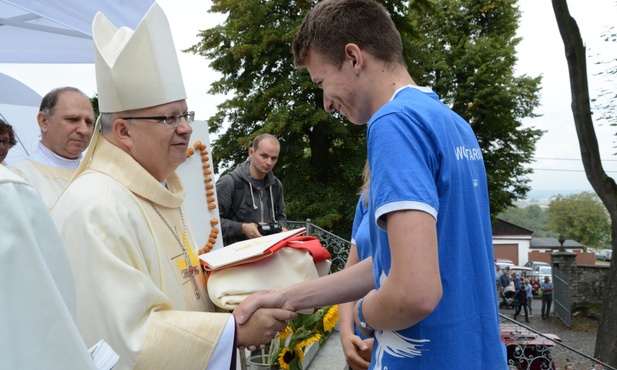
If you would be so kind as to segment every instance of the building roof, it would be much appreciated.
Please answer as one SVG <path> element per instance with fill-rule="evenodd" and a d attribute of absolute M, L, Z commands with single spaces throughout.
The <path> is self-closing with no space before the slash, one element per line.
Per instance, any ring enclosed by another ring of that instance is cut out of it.
<path fill-rule="evenodd" d="M 510 236 L 515 235 L 530 236 L 533 234 L 533 230 L 528 229 L 523 227 L 504 220 L 497 217 L 492 223 L 492 232 L 493 236 Z"/>
<path fill-rule="evenodd" d="M 550 248 L 555 249 L 560 247 L 560 244 L 557 238 L 551 237 L 544 238 L 532 238 L 530 244 L 530 248 Z M 564 242 L 564 248 L 569 249 L 576 249 L 583 248 L 583 245 L 576 241 L 567 239 Z"/>

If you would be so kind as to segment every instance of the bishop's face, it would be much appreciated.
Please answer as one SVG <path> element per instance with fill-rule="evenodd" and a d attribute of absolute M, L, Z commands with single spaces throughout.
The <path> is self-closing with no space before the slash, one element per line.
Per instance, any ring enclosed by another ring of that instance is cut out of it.
<path fill-rule="evenodd" d="M 154 177 L 160 181 L 167 179 L 186 159 L 186 153 L 192 132 L 192 128 L 185 118 L 181 118 L 177 127 L 173 125 L 164 125 L 162 121 L 142 119 L 130 121 L 128 128 L 131 133 L 131 141 L 129 151 L 132 157 Z M 187 105 L 185 99 L 174 102 L 137 110 L 133 112 L 132 116 L 139 117 L 171 116 L 187 114 Z"/>

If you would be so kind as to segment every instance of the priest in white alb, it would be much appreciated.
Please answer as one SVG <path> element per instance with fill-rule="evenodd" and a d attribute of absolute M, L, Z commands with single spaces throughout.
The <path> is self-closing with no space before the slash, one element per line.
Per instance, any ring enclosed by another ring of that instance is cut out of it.
<path fill-rule="evenodd" d="M 48 209 L 52 208 L 56 200 L 70 181 L 82 158 L 82 154 L 86 149 L 91 138 L 94 125 L 94 113 L 90 99 L 79 89 L 72 87 L 62 87 L 51 90 L 43 97 L 37 119 L 41 134 L 41 138 L 35 151 L 26 158 L 15 163 L 8 168 L 29 182 L 40 194 Z"/>
<path fill-rule="evenodd" d="M 182 78 L 168 22 L 160 6 L 155 3 L 135 30 L 124 27 L 118 29 L 100 12 L 92 21 L 100 117 L 90 146 L 73 180 L 58 200 L 52 211 L 52 216 L 65 243 L 77 285 L 77 325 L 87 345 L 104 338 L 121 357 L 115 369 L 234 369 L 235 348 L 255 348 L 268 342 L 296 314 L 282 309 L 261 309 L 245 323 L 230 313 L 216 313 L 204 287 L 204 275 L 200 266 L 190 220 L 183 206 L 185 191 L 175 170 L 185 159 L 195 113 L 188 110 Z"/>
<path fill-rule="evenodd" d="M 0 165 L 0 214 L 4 215 L 0 226 L 0 369 L 43 369 L 54 370 L 77 369 L 95 369 L 94 363 L 75 325 L 75 292 L 74 283 L 64 246 L 41 198 L 30 184 L 4 167 Z"/>

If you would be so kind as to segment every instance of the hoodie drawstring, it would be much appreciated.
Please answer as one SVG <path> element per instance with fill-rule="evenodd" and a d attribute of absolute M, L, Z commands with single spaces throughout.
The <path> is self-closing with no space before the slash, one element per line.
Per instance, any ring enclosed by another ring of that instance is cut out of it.
<path fill-rule="evenodd" d="M 256 210 L 259 208 L 256 206 L 253 192 L 253 188 L 251 182 L 252 181 L 248 181 L 249 183 L 251 196 L 253 205 L 253 209 Z"/>
<path fill-rule="evenodd" d="M 277 222 L 274 207 L 273 194 L 272 190 L 272 186 L 269 187 L 270 192 L 271 202 L 271 206 L 273 221 L 276 222 Z"/>
<path fill-rule="evenodd" d="M 274 206 L 273 193 L 272 186 L 269 187 L 271 202 L 272 219 L 275 223 L 276 221 L 276 215 Z M 257 210 L 258 208 L 255 202 L 252 184 L 249 180 L 250 191 L 254 210 Z"/>

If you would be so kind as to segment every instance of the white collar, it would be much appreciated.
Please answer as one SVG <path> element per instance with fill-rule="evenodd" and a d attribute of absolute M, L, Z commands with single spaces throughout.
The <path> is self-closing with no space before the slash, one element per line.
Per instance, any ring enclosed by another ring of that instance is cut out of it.
<path fill-rule="evenodd" d="M 391 101 L 395 98 L 398 93 L 407 88 L 413 88 L 425 93 L 429 93 L 433 92 L 431 88 L 430 87 L 413 85 L 409 84 L 410 85 L 406 85 L 399 88 L 394 92 L 390 100 Z"/>
<path fill-rule="evenodd" d="M 39 141 L 37 149 L 31 154 L 29 158 L 34 161 L 48 166 L 55 167 L 75 169 L 78 167 L 83 155 L 81 153 L 78 159 L 69 159 L 59 156 L 53 152 Z"/>

